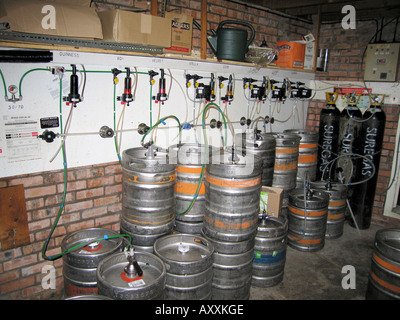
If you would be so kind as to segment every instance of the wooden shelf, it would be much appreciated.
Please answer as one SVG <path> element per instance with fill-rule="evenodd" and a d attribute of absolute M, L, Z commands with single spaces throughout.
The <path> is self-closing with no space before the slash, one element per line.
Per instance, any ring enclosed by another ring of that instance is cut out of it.
<path fill-rule="evenodd" d="M 181 60 L 199 62 L 197 63 L 206 62 L 218 63 L 246 67 L 260 67 L 255 64 L 250 62 L 242 62 L 227 60 L 218 60 L 214 57 L 207 57 L 206 59 L 202 59 L 198 56 L 173 54 L 169 53 L 165 54 L 157 54 L 137 52 L 119 50 L 85 47 L 72 46 L 55 44 L 45 43 L 12 41 L 0 39 L 0 47 L 9 48 L 34 49 L 39 50 L 71 51 L 85 52 L 90 53 L 99 53 L 114 54 L 136 56 L 152 57 L 176 59 Z M 262 66 L 262 68 L 278 70 L 284 70 L 311 73 L 316 73 L 312 70 L 307 70 L 295 68 L 283 68 L 274 65 Z"/>

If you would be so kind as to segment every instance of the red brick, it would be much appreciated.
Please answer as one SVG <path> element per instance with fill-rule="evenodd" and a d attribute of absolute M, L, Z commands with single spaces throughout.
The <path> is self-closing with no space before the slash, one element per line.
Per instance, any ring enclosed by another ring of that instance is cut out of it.
<path fill-rule="evenodd" d="M 3 294 L 5 294 L 25 288 L 31 286 L 35 283 L 35 278 L 34 276 L 30 276 L 30 277 L 19 279 L 5 284 L 0 286 L 0 292 Z"/>
<path fill-rule="evenodd" d="M 82 210 L 90 208 L 94 207 L 93 206 L 93 200 L 86 200 L 88 201 L 84 201 L 73 203 L 69 203 L 65 205 L 65 212 L 70 213 L 68 212 L 73 212 Z"/>
<path fill-rule="evenodd" d="M 56 183 L 64 182 L 64 176 L 63 172 L 54 172 L 50 173 L 47 173 L 43 175 L 43 179 L 45 184 L 58 184 Z"/>
<path fill-rule="evenodd" d="M 49 227 L 50 225 L 50 219 L 44 219 L 42 220 L 31 222 L 28 224 L 29 230 L 30 232 L 43 229 Z"/>
<path fill-rule="evenodd" d="M 80 180 L 78 181 L 68 182 L 67 185 L 67 192 L 72 191 L 84 189 L 88 186 L 87 185 L 86 180 Z M 61 193 L 64 191 L 64 184 L 59 184 L 57 187 L 58 192 Z"/>
<path fill-rule="evenodd" d="M 117 203 L 107 206 L 109 212 L 121 212 L 122 210 L 122 203 L 120 202 L 118 203 Z"/>
<path fill-rule="evenodd" d="M 33 200 L 30 200 L 26 201 L 26 210 L 31 210 L 40 208 L 44 206 L 44 199 L 42 198 L 37 198 Z"/>
<path fill-rule="evenodd" d="M 208 8 L 209 12 L 213 12 L 211 13 L 221 15 L 223 16 L 226 16 L 227 14 L 227 8 L 225 7 L 213 5 L 209 5 Z"/>
<path fill-rule="evenodd" d="M 19 258 L 4 262 L 4 270 L 7 271 L 22 267 L 26 265 L 32 264 L 37 262 L 37 255 L 35 254 L 31 254 L 33 255 L 25 255 Z"/>
<path fill-rule="evenodd" d="M 38 197 L 47 195 L 51 195 L 56 193 L 56 186 L 54 185 L 49 185 L 51 186 L 38 187 L 25 189 L 25 197 L 26 199 Z"/>
<path fill-rule="evenodd" d="M 67 230 L 68 234 L 69 233 L 79 230 L 88 228 L 92 228 L 95 227 L 94 220 L 90 219 L 92 220 L 88 220 L 82 221 L 78 223 L 68 225 Z"/>
<path fill-rule="evenodd" d="M 120 173 L 122 172 L 122 168 L 120 164 L 119 163 L 117 164 L 105 167 L 105 175 L 110 175 L 118 173 Z"/>
<path fill-rule="evenodd" d="M 75 175 L 77 179 L 85 179 L 90 178 L 99 177 L 104 175 L 104 169 L 103 167 L 99 167 L 99 168 L 94 167 L 92 168 L 87 168 L 75 171 Z"/>
<path fill-rule="evenodd" d="M 100 198 L 94 200 L 94 206 L 96 207 L 109 204 L 110 204 L 121 201 L 119 195 L 114 195 L 112 196 Z"/>
<path fill-rule="evenodd" d="M 109 186 L 105 188 L 105 194 L 107 195 L 117 193 L 121 193 L 122 191 L 122 186 L 120 183 L 119 185 Z"/>
<path fill-rule="evenodd" d="M 114 183 L 114 177 L 112 176 L 109 176 L 105 177 L 92 179 L 88 179 L 87 186 L 88 188 L 92 188 L 99 187 L 105 185 L 109 185 Z"/>
<path fill-rule="evenodd" d="M 59 225 L 67 224 L 73 222 L 79 221 L 81 218 L 80 214 L 77 212 L 73 212 L 75 213 L 63 214 L 60 218 L 58 224 Z"/>
<path fill-rule="evenodd" d="M 20 271 L 17 269 L 7 272 L 4 272 L 0 273 L 0 284 L 8 282 L 15 280 L 17 280 L 20 276 Z"/>
<path fill-rule="evenodd" d="M 102 217 L 96 218 L 95 221 L 95 225 L 98 226 L 106 225 L 112 223 L 117 222 L 120 220 L 120 216 L 119 214 L 115 214 L 113 215 L 109 215 Z"/>
<path fill-rule="evenodd" d="M 107 208 L 105 207 L 99 207 L 97 208 L 89 209 L 84 211 L 81 213 L 82 219 L 94 218 L 95 217 L 103 215 L 107 213 Z"/>
<path fill-rule="evenodd" d="M 76 194 L 76 200 L 86 199 L 89 198 L 98 197 L 104 195 L 104 188 L 100 187 L 101 188 L 90 189 L 79 191 Z"/>
<path fill-rule="evenodd" d="M 30 177 L 21 178 L 11 179 L 8 184 L 10 186 L 11 186 L 23 184 L 25 188 L 35 186 L 39 186 L 43 185 L 43 177 L 41 176 L 32 176 Z"/>

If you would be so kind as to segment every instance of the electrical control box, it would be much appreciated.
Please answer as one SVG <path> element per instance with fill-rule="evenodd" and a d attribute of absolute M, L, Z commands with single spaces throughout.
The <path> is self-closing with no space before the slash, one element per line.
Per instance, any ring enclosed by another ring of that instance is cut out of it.
<path fill-rule="evenodd" d="M 397 75 L 399 60 L 400 43 L 380 43 L 378 44 L 368 44 L 366 52 L 365 60 L 364 81 L 373 81 L 392 82 L 397 81 Z"/>

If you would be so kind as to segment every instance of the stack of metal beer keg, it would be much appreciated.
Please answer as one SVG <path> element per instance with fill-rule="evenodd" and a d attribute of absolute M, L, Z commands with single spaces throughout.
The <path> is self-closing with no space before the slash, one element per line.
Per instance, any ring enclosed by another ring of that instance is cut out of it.
<path fill-rule="evenodd" d="M 207 166 L 206 175 L 206 194 L 205 217 L 202 234 L 214 244 L 214 271 L 212 287 L 212 299 L 219 300 L 241 300 L 248 299 L 250 295 L 251 278 L 255 236 L 257 232 L 257 226 L 261 185 L 262 159 L 250 154 L 244 155 L 233 148 L 225 150 L 220 155 L 212 158 L 212 163 Z"/>
<path fill-rule="evenodd" d="M 241 300 L 250 298 L 250 285 L 265 287 L 277 285 L 283 278 L 287 244 L 295 249 L 303 251 L 315 251 L 323 248 L 324 238 L 338 238 L 343 232 L 343 208 L 340 204 L 345 200 L 346 190 L 338 185 L 315 182 L 306 186 L 303 182 L 313 176 L 312 161 L 315 151 L 309 138 L 313 134 L 291 132 L 263 134 L 254 131 L 236 135 L 234 146 L 222 149 L 206 149 L 200 144 L 185 144 L 172 146 L 169 150 L 163 150 L 153 145 L 125 150 L 122 157 L 123 189 L 120 232 L 132 238 L 130 249 L 123 250 L 121 242 L 111 242 L 113 246 L 95 264 L 98 294 L 114 299 L 196 299 Z M 262 186 L 280 187 L 284 190 L 282 212 L 260 212 L 260 192 Z M 71 279 L 70 255 L 65 260 L 65 279 Z M 96 253 L 98 243 L 87 247 Z M 298 162 L 306 167 L 298 171 Z M 65 242 L 71 242 L 67 236 Z M 74 236 L 77 242 L 81 238 Z"/>

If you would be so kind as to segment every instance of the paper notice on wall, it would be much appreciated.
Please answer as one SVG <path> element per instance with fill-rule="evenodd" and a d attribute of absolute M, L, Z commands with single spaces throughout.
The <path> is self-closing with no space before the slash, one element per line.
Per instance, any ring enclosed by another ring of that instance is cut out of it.
<path fill-rule="evenodd" d="M 30 115 L 5 115 L 2 120 L 3 130 L 2 135 L 2 139 L 0 142 L 0 148 L 2 149 L 2 153 L 8 160 L 8 162 L 14 162 L 32 160 L 41 159 L 40 140 L 38 137 L 39 120 Z"/>

